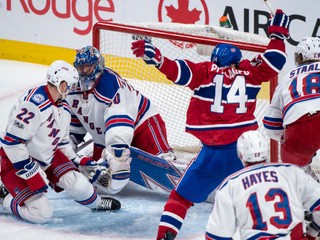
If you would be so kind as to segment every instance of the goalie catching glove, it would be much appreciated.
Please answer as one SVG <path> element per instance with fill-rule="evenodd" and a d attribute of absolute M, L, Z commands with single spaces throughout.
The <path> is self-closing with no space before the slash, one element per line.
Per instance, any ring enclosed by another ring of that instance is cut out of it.
<path fill-rule="evenodd" d="M 289 38 L 289 27 L 290 21 L 289 17 L 282 11 L 283 10 L 277 9 L 275 15 L 270 21 L 270 23 L 268 29 L 268 33 L 270 38 L 286 39 Z"/>
<path fill-rule="evenodd" d="M 133 54 L 137 57 L 142 57 L 143 60 L 149 65 L 153 65 L 157 67 L 158 68 L 160 67 L 163 61 L 163 57 L 159 49 L 154 46 L 150 41 L 144 40 L 139 40 L 132 43 L 132 45 L 131 50 L 132 48 Z"/>
<path fill-rule="evenodd" d="M 130 164 L 132 159 L 131 156 L 131 152 L 127 144 L 115 144 L 105 148 L 102 156 L 107 160 L 109 166 L 111 177 L 111 183 L 109 187 L 108 192 L 110 194 L 114 194 L 120 191 L 126 186 L 129 181 L 131 173 L 130 168 Z"/>
<path fill-rule="evenodd" d="M 84 156 L 83 157 L 76 159 L 74 162 L 81 172 L 84 172 L 90 183 L 94 183 L 103 179 L 104 183 L 104 185 L 108 186 L 110 175 L 108 170 L 108 166 L 107 162 L 102 159 L 98 160 L 100 161 L 95 161 L 94 159 Z"/>
<path fill-rule="evenodd" d="M 46 191 L 48 187 L 49 182 L 45 173 L 41 168 L 38 163 L 35 162 L 30 160 L 29 163 L 26 164 L 23 169 L 17 170 L 16 175 L 25 180 L 28 186 L 33 193 L 38 193 Z"/>

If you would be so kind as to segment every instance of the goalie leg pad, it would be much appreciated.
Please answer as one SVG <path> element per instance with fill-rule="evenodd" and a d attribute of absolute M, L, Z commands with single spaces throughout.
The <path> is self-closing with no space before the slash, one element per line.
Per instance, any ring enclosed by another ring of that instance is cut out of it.
<path fill-rule="evenodd" d="M 130 170 L 121 170 L 110 174 L 112 175 L 111 176 L 109 175 L 108 179 L 104 179 L 102 178 L 93 184 L 99 194 L 115 194 L 121 191 L 128 183 L 130 179 L 131 174 Z"/>
<path fill-rule="evenodd" d="M 119 170 L 119 171 L 112 173 L 112 178 L 110 186 L 108 191 L 109 191 L 110 194 L 115 194 L 121 191 L 128 183 L 130 179 L 130 174 L 131 176 L 130 170 Z"/>
<path fill-rule="evenodd" d="M 130 168 L 131 158 L 129 158 L 123 161 L 124 160 L 119 160 L 116 158 L 112 158 L 108 160 L 111 172 L 111 182 L 108 191 L 109 194 L 115 194 L 121 191 L 128 183 L 129 182 L 131 173 Z"/>

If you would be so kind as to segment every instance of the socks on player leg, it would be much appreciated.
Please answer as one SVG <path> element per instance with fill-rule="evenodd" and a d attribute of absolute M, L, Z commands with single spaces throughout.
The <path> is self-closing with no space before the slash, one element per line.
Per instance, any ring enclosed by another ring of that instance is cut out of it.
<path fill-rule="evenodd" d="M 168 231 L 176 235 L 178 234 L 185 218 L 186 214 L 188 210 L 193 204 L 193 203 L 185 199 L 181 196 L 174 190 L 170 194 L 169 198 L 164 207 L 164 210 L 161 217 L 159 226 L 158 231 L 157 239 L 165 239 L 165 235 Z"/>

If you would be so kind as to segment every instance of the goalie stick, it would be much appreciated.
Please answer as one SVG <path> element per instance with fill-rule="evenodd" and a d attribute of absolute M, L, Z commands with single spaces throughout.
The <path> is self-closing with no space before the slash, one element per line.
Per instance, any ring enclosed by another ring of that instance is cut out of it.
<path fill-rule="evenodd" d="M 177 184 L 179 179 L 182 175 L 185 166 L 181 168 L 181 165 L 177 166 L 170 162 L 164 159 L 155 156 L 137 148 L 131 147 L 130 149 L 131 153 L 132 161 L 130 165 L 131 173 L 130 180 L 135 183 L 151 190 L 164 190 L 165 192 L 169 192 L 174 189 Z M 77 153 L 83 150 L 94 141 L 90 139 L 78 147 L 76 151 Z"/>
<path fill-rule="evenodd" d="M 92 143 L 93 141 L 94 140 L 90 139 L 89 140 L 78 146 L 76 150 L 76 153 L 78 153 L 84 149 Z"/>

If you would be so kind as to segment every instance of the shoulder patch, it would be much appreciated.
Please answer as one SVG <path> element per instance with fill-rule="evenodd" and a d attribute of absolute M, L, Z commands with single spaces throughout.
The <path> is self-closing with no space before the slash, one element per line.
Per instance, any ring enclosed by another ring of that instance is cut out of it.
<path fill-rule="evenodd" d="M 45 101 L 45 99 L 44 95 L 40 94 L 34 94 L 32 97 L 32 98 L 35 102 L 39 104 Z"/>

